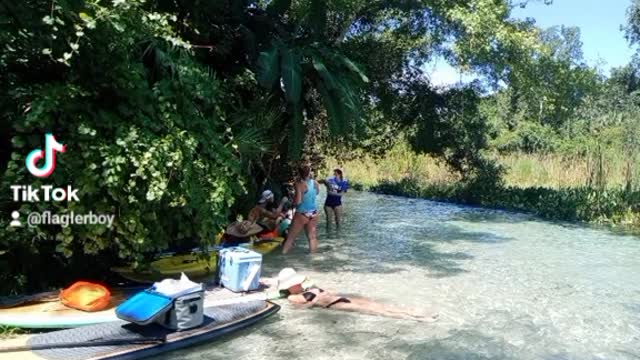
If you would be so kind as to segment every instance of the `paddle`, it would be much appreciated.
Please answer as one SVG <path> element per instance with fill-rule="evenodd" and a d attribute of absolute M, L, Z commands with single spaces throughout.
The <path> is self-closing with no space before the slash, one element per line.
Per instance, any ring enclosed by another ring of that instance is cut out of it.
<path fill-rule="evenodd" d="M 9 352 L 32 351 L 64 348 L 87 347 L 105 346 L 126 345 L 139 345 L 165 343 L 166 339 L 165 337 L 152 337 L 148 338 L 131 338 L 109 339 L 99 341 L 99 339 L 91 341 L 79 342 L 55 343 L 45 344 L 25 345 L 0 348 L 0 353 Z"/>

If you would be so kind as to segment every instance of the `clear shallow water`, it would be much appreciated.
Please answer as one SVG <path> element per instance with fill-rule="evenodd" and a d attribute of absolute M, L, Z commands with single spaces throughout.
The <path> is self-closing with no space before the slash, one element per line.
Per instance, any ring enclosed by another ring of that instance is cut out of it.
<path fill-rule="evenodd" d="M 289 257 L 274 253 L 266 258 L 262 274 L 271 275 L 288 265 L 308 275 L 321 287 L 367 296 L 383 302 L 405 305 L 439 313 L 441 319 L 435 323 L 424 323 L 323 310 L 296 310 L 281 302 L 283 308 L 277 315 L 241 333 L 210 344 L 170 354 L 160 358 L 209 359 L 497 359 L 640 359 L 640 239 L 577 225 L 544 222 L 526 215 L 437 203 L 424 200 L 352 192 L 345 198 L 346 222 L 340 231 L 326 229 L 324 215 L 319 226 L 320 252 L 312 256 L 307 254 L 306 238 L 302 235 Z"/>

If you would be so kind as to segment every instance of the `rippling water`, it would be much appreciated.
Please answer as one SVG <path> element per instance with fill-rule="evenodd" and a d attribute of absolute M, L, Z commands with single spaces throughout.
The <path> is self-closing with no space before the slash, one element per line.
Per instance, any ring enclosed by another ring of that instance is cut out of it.
<path fill-rule="evenodd" d="M 300 237 L 293 252 L 287 257 L 275 253 L 265 258 L 264 274 L 271 275 L 287 265 L 308 275 L 321 287 L 368 296 L 379 301 L 421 308 L 441 314 L 437 323 L 421 323 L 325 310 L 295 310 L 284 304 L 279 314 L 239 334 L 208 344 L 168 355 L 164 358 L 207 359 L 548 359 L 640 359 L 640 239 L 580 225 L 545 222 L 526 215 L 351 191 L 345 199 L 346 222 L 340 231 L 326 229 L 324 215 L 319 228 L 320 253 L 307 255 L 306 237 Z"/>

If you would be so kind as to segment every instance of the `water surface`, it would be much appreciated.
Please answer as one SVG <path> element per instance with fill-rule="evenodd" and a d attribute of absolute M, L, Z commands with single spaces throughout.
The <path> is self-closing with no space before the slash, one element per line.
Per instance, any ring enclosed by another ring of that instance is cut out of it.
<path fill-rule="evenodd" d="M 346 221 L 341 230 L 326 229 L 323 215 L 319 229 L 320 253 L 308 256 L 306 238 L 301 236 L 294 251 L 286 257 L 278 254 L 266 256 L 263 274 L 272 275 L 287 265 L 307 274 L 321 287 L 364 295 L 380 301 L 438 312 L 441 319 L 435 323 L 422 323 L 317 309 L 296 310 L 281 302 L 283 309 L 272 318 L 242 332 L 213 343 L 167 355 L 161 358 L 208 359 L 504 359 L 640 359 L 640 239 L 580 225 L 549 223 L 527 215 L 350 191 L 345 198 Z"/>

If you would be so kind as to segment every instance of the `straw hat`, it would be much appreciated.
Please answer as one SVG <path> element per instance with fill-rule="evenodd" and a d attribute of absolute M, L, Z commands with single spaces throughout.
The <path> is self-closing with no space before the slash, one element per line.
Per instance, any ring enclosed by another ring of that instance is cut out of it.
<path fill-rule="evenodd" d="M 237 221 L 230 224 L 226 229 L 226 233 L 235 237 L 243 238 L 258 234 L 264 229 L 257 224 L 249 221 L 245 221 L 239 222 Z"/>
<path fill-rule="evenodd" d="M 280 271 L 277 279 L 278 281 L 278 290 L 285 290 L 290 288 L 296 285 L 302 284 L 307 278 L 303 275 L 297 274 L 295 270 L 291 268 L 285 268 Z"/>

